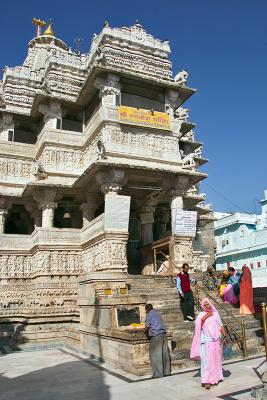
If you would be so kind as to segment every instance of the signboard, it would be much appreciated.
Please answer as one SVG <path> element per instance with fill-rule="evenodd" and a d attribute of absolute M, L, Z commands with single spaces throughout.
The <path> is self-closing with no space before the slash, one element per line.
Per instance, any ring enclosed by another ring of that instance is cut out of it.
<path fill-rule="evenodd" d="M 123 106 L 118 107 L 119 117 L 119 121 L 122 123 L 141 126 L 146 127 L 164 130 L 170 130 L 170 118 L 168 114 L 162 112 L 154 111 L 139 109 L 131 107 Z"/>
<path fill-rule="evenodd" d="M 123 231 L 128 232 L 129 219 L 130 207 L 130 200 L 131 200 L 130 196 L 116 195 L 107 195 L 105 198 L 105 230 L 119 230 Z"/>
<path fill-rule="evenodd" d="M 177 209 L 176 211 L 175 228 L 175 234 L 181 236 L 190 236 L 195 237 L 196 233 L 197 213 L 197 211 L 186 211 L 181 209 Z"/>

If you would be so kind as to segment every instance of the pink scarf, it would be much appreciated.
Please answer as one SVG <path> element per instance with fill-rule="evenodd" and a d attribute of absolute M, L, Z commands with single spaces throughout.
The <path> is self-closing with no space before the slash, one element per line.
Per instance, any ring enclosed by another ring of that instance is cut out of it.
<path fill-rule="evenodd" d="M 204 303 L 209 303 L 212 309 L 213 315 L 206 320 L 203 325 L 201 329 L 201 320 L 205 315 L 207 311 L 201 311 L 198 315 L 195 321 L 195 331 L 194 335 L 191 349 L 190 358 L 195 359 L 200 359 L 200 354 L 201 334 L 201 330 L 202 330 L 205 335 L 211 337 L 214 341 L 218 341 L 220 338 L 220 318 L 218 313 L 216 309 L 207 297 L 206 298 L 201 301 L 201 308 L 204 309 Z"/>

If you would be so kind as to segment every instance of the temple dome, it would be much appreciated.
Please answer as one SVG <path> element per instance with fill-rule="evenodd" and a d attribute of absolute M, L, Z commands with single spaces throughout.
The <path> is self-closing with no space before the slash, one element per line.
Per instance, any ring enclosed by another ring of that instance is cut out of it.
<path fill-rule="evenodd" d="M 55 33 L 52 27 L 52 23 L 50 22 L 42 35 L 34 37 L 29 43 L 29 47 L 33 47 L 37 44 L 45 44 L 43 45 L 51 44 L 53 41 L 53 45 L 54 45 L 63 49 L 64 50 L 68 51 L 68 47 L 65 42 L 55 36 Z"/>

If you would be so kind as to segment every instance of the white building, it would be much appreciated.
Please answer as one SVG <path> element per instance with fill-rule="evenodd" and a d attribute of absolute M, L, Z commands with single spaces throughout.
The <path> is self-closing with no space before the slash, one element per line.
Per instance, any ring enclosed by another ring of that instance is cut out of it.
<path fill-rule="evenodd" d="M 245 264 L 252 270 L 253 284 L 254 287 L 263 287 L 267 286 L 267 189 L 264 192 L 264 198 L 261 202 L 262 206 L 262 212 L 260 215 L 239 213 L 233 213 L 229 214 L 223 213 L 214 213 L 216 220 L 214 224 L 215 232 L 215 238 L 217 247 L 216 258 L 216 265 L 218 270 L 225 269 L 230 266 L 239 269 Z"/>

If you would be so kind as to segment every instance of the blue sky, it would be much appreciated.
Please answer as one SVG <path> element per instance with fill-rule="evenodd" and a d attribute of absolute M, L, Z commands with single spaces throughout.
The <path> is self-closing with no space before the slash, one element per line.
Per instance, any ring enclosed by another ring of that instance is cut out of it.
<path fill-rule="evenodd" d="M 137 18 L 150 33 L 162 39 L 169 39 L 172 51 L 171 57 L 174 73 L 183 68 L 189 71 L 189 85 L 199 90 L 185 105 L 191 109 L 191 120 L 197 123 L 196 139 L 204 143 L 203 155 L 211 161 L 202 169 L 210 175 L 201 188 L 207 193 L 207 202 L 212 203 L 217 211 L 231 210 L 252 212 L 259 211 L 258 200 L 263 198 L 263 190 L 267 188 L 266 154 L 267 150 L 266 120 L 267 112 L 267 0 L 171 0 L 167 2 L 155 0 L 141 1 L 101 0 L 58 0 L 41 2 L 29 0 L 1 1 L 0 23 L 2 35 L 0 41 L 0 67 L 20 65 L 25 57 L 28 41 L 36 34 L 31 22 L 34 16 L 53 20 L 56 34 L 73 48 L 75 38 L 79 37 L 83 38 L 82 51 L 88 51 L 93 33 L 100 31 L 104 21 L 108 20 L 111 26 L 132 25 Z"/>

